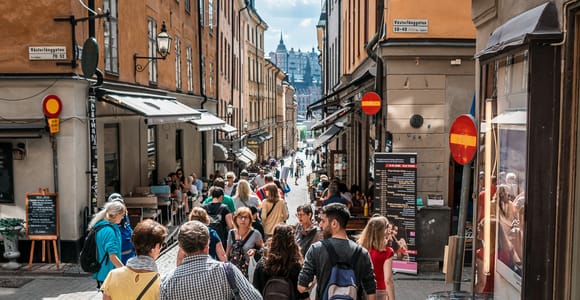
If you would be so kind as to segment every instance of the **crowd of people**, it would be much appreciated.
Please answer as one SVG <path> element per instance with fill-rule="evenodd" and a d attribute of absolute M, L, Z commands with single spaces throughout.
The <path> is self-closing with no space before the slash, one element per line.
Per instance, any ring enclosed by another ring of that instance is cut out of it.
<path fill-rule="evenodd" d="M 163 279 L 159 278 L 155 261 L 164 245 L 168 229 L 153 220 L 143 220 L 132 230 L 127 218 L 123 198 L 116 193 L 111 196 L 101 212 L 97 213 L 89 225 L 89 229 L 105 225 L 102 230 L 96 231 L 97 258 L 101 263 L 100 270 L 92 275 L 103 294 L 103 299 L 308 299 L 315 294 L 317 299 L 328 299 L 343 289 L 354 299 L 395 299 L 391 264 L 396 252 L 392 247 L 392 227 L 384 216 L 373 216 L 357 240 L 347 235 L 346 227 L 354 197 L 343 203 L 340 186 L 321 180 L 321 188 L 326 185 L 329 195 L 320 213 L 320 224 L 315 221 L 312 204 L 299 205 L 296 210 L 297 224 L 287 224 L 289 213 L 282 182 L 272 174 L 262 171 L 250 182 L 242 171 L 239 180 L 233 172 L 226 172 L 225 179 L 216 175 L 204 201 L 198 206 L 189 207 L 188 221 L 180 226 L 177 236 L 178 247 L 176 268 Z M 189 175 L 176 190 L 200 193 L 195 177 Z M 344 289 L 335 288 L 344 284 L 335 280 L 344 269 L 350 269 L 352 274 L 351 284 Z M 184 171 L 180 169 L 174 175 L 180 183 Z"/>

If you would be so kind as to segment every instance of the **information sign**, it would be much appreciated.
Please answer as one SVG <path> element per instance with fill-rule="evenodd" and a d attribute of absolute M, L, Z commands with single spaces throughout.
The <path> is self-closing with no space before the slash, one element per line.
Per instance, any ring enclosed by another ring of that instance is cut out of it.
<path fill-rule="evenodd" d="M 57 239 L 59 234 L 58 217 L 58 195 L 54 193 L 35 193 L 33 194 L 26 194 L 26 234 L 31 239 L 40 239 L 44 240 Z"/>

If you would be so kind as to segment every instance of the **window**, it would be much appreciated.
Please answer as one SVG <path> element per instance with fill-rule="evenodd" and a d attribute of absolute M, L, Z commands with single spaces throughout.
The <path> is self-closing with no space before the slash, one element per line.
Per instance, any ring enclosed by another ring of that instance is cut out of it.
<path fill-rule="evenodd" d="M 175 35 L 175 53 L 176 73 L 176 89 L 181 91 L 182 87 L 182 83 L 181 52 L 181 42 L 179 37 Z"/>
<path fill-rule="evenodd" d="M 199 14 L 200 26 L 203 27 L 204 27 L 204 0 L 199 0 Z"/>
<path fill-rule="evenodd" d="M 191 45 L 187 45 L 186 48 L 186 58 L 187 78 L 187 91 L 189 92 L 193 92 L 193 69 L 192 58 L 192 49 Z"/>
<path fill-rule="evenodd" d="M 14 196 L 13 183 L 14 177 L 13 170 L 12 143 L 0 143 L 0 203 L 14 203 Z"/>
<path fill-rule="evenodd" d="M 148 18 L 148 56 L 153 57 L 157 57 L 157 48 L 156 39 L 157 31 L 156 22 L 154 19 Z M 157 60 L 152 60 L 149 64 L 149 82 L 154 84 L 157 83 Z"/>
<path fill-rule="evenodd" d="M 110 17 L 108 22 L 103 22 L 104 26 L 104 40 L 105 72 L 111 73 L 118 74 L 118 39 L 117 0 L 104 0 L 103 4 L 104 8 L 110 12 Z"/>
<path fill-rule="evenodd" d="M 147 133 L 147 148 L 148 162 L 147 167 L 148 185 L 156 185 L 158 182 L 158 171 L 157 166 L 158 162 L 157 153 L 157 129 L 156 125 L 148 126 Z"/>
<path fill-rule="evenodd" d="M 185 7 L 185 11 L 188 13 L 192 12 L 191 11 L 191 1 L 189 0 L 185 0 L 184 7 Z"/>
<path fill-rule="evenodd" d="M 202 85 L 201 90 L 202 88 L 202 94 L 205 95 L 206 93 L 206 87 L 205 83 L 206 81 L 205 64 L 205 55 L 202 55 L 201 60 L 201 71 L 202 81 Z"/>
<path fill-rule="evenodd" d="M 214 66 L 213 62 L 210 62 L 209 67 L 209 88 L 211 92 L 213 89 L 213 84 L 214 70 Z"/>
<path fill-rule="evenodd" d="M 118 124 L 105 124 L 104 131 L 104 140 L 108 141 L 104 145 L 105 173 L 105 194 L 109 195 L 113 193 L 120 192 L 120 185 L 121 187 L 120 179 L 119 138 L 119 128 Z"/>
<path fill-rule="evenodd" d="M 208 0 L 208 24 L 210 31 L 210 33 L 213 32 L 213 0 Z"/>
<path fill-rule="evenodd" d="M 176 130 L 175 141 L 175 155 L 176 165 L 181 168 L 183 167 L 183 131 L 182 129 L 178 129 Z"/>

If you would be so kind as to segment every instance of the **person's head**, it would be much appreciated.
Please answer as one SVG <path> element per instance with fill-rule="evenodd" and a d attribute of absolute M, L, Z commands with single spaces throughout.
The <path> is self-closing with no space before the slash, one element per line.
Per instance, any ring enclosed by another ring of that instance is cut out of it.
<path fill-rule="evenodd" d="M 216 170 L 215 173 L 214 179 L 215 178 L 221 178 L 222 176 L 220 170 Z"/>
<path fill-rule="evenodd" d="M 240 179 L 242 179 L 247 180 L 249 176 L 249 175 L 248 171 L 244 169 L 244 171 L 243 169 L 240 173 Z"/>
<path fill-rule="evenodd" d="M 299 222 L 303 225 L 310 224 L 311 222 L 313 212 L 310 204 L 303 204 L 299 206 L 298 205 L 296 215 L 298 219 Z"/>
<path fill-rule="evenodd" d="M 194 181 L 194 177 L 192 176 L 187 176 L 186 179 L 186 183 L 187 185 L 191 185 Z"/>
<path fill-rule="evenodd" d="M 95 215 L 89 224 L 89 228 L 94 228 L 96 223 L 102 220 L 106 220 L 111 223 L 116 224 L 120 224 L 124 218 L 127 212 L 125 204 L 119 201 L 109 202 L 105 203 L 104 208 Z"/>
<path fill-rule="evenodd" d="M 327 175 L 323 175 L 325 174 L 321 175 L 320 176 L 320 182 L 328 182 L 328 178 Z"/>
<path fill-rule="evenodd" d="M 357 195 L 356 194 L 361 192 L 360 187 L 358 185 L 354 184 L 353 184 L 350 189 L 350 191 L 353 195 Z"/>
<path fill-rule="evenodd" d="M 382 216 L 378 216 L 370 218 L 359 238 L 358 243 L 368 250 L 375 249 L 381 251 L 385 250 L 386 246 L 386 236 L 388 232 L 388 221 L 386 217 Z"/>
<path fill-rule="evenodd" d="M 340 190 L 339 192 L 338 184 L 336 183 L 331 183 L 328 187 L 328 194 L 332 196 L 336 195 L 340 195 Z"/>
<path fill-rule="evenodd" d="M 322 210 L 320 225 L 323 231 L 325 238 L 331 237 L 335 233 L 345 230 L 348 221 L 350 217 L 350 213 L 348 209 L 344 204 L 340 203 L 332 203 L 323 207 Z"/>
<path fill-rule="evenodd" d="M 263 177 L 265 173 L 264 169 L 259 169 L 259 170 L 258 174 Z"/>
<path fill-rule="evenodd" d="M 145 219 L 134 228 L 131 238 L 136 255 L 145 255 L 150 256 L 155 259 L 158 257 L 161 250 L 164 246 L 164 242 L 168 232 L 167 228 L 152 219 Z"/>
<path fill-rule="evenodd" d="M 270 174 L 266 174 L 268 175 L 265 175 L 264 179 L 265 183 L 272 183 L 274 181 L 274 177 Z"/>
<path fill-rule="evenodd" d="M 193 207 L 189 215 L 189 221 L 198 221 L 204 224 L 209 225 L 211 220 L 206 210 L 201 207 Z"/>
<path fill-rule="evenodd" d="M 272 236 L 269 242 L 269 246 L 266 254 L 264 267 L 267 273 L 270 274 L 280 276 L 286 276 L 289 268 L 293 264 L 302 264 L 302 257 L 299 246 L 295 240 L 293 227 L 283 223 L 278 223 L 274 228 Z"/>
<path fill-rule="evenodd" d="M 113 193 L 108 197 L 107 202 L 113 202 L 118 201 L 124 204 L 124 200 L 122 196 L 118 193 Z"/>
<path fill-rule="evenodd" d="M 171 172 L 170 174 L 169 172 L 168 178 L 169 176 L 172 180 L 172 181 L 176 182 L 178 178 L 177 179 L 177 174 L 175 172 Z"/>
<path fill-rule="evenodd" d="M 208 227 L 204 224 L 198 221 L 189 221 L 180 226 L 179 232 L 177 237 L 179 246 L 186 255 L 206 253 L 206 255 L 209 251 L 209 231 Z"/>
<path fill-rule="evenodd" d="M 213 186 L 219 187 L 221 188 L 225 188 L 225 183 L 223 179 L 224 178 L 218 177 L 216 177 L 213 182 Z"/>
<path fill-rule="evenodd" d="M 407 244 L 405 240 L 402 238 L 401 237 L 398 241 L 398 243 L 399 247 L 404 249 L 407 250 L 408 248 L 407 249 Z"/>
<path fill-rule="evenodd" d="M 253 206 L 250 207 L 251 212 L 254 217 L 253 220 L 255 220 L 258 216 L 258 212 L 259 212 L 257 208 Z"/>
<path fill-rule="evenodd" d="M 236 195 L 238 197 L 243 201 L 245 202 L 249 200 L 249 197 L 251 193 L 251 190 L 250 185 L 248 181 L 243 179 L 240 179 L 237 186 Z"/>
<path fill-rule="evenodd" d="M 196 173 L 192 172 L 191 175 L 192 176 L 194 181 L 197 180 L 198 177 L 197 177 Z"/>
<path fill-rule="evenodd" d="M 212 191 L 211 194 L 213 199 L 217 201 L 221 201 L 224 195 L 224 192 L 222 188 L 220 187 L 215 186 Z"/>
<path fill-rule="evenodd" d="M 234 225 L 236 229 L 245 228 L 250 228 L 252 224 L 253 220 L 253 215 L 249 207 L 241 207 L 236 210 L 236 211 L 234 215 Z"/>
<path fill-rule="evenodd" d="M 180 168 L 176 170 L 176 174 L 177 178 L 182 179 L 184 178 L 184 173 L 182 168 Z"/>
<path fill-rule="evenodd" d="M 398 225 L 393 224 L 391 231 L 391 235 L 394 237 L 396 237 L 398 233 Z"/>
<path fill-rule="evenodd" d="M 233 174 L 235 173 L 230 171 L 226 173 L 226 180 L 227 180 L 229 185 L 233 184 L 236 178 L 235 174 Z"/>
<path fill-rule="evenodd" d="M 347 193 L 349 191 L 347 185 L 345 183 L 341 182 L 339 182 L 338 185 L 338 189 L 340 193 Z"/>
<path fill-rule="evenodd" d="M 273 183 L 269 183 L 265 185 L 265 189 L 267 196 L 267 200 L 273 202 L 277 202 L 280 198 L 278 187 Z"/>

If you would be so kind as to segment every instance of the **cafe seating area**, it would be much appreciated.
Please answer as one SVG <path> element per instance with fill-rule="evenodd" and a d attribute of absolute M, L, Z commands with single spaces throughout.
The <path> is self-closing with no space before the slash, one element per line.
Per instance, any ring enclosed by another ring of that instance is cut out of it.
<path fill-rule="evenodd" d="M 159 186 L 141 187 L 136 187 L 135 192 L 125 196 L 124 199 L 130 220 L 133 227 L 138 223 L 144 219 L 152 219 L 166 226 L 175 226 L 181 224 L 187 217 L 180 199 L 171 198 L 170 188 L 166 185 L 157 185 Z"/>

